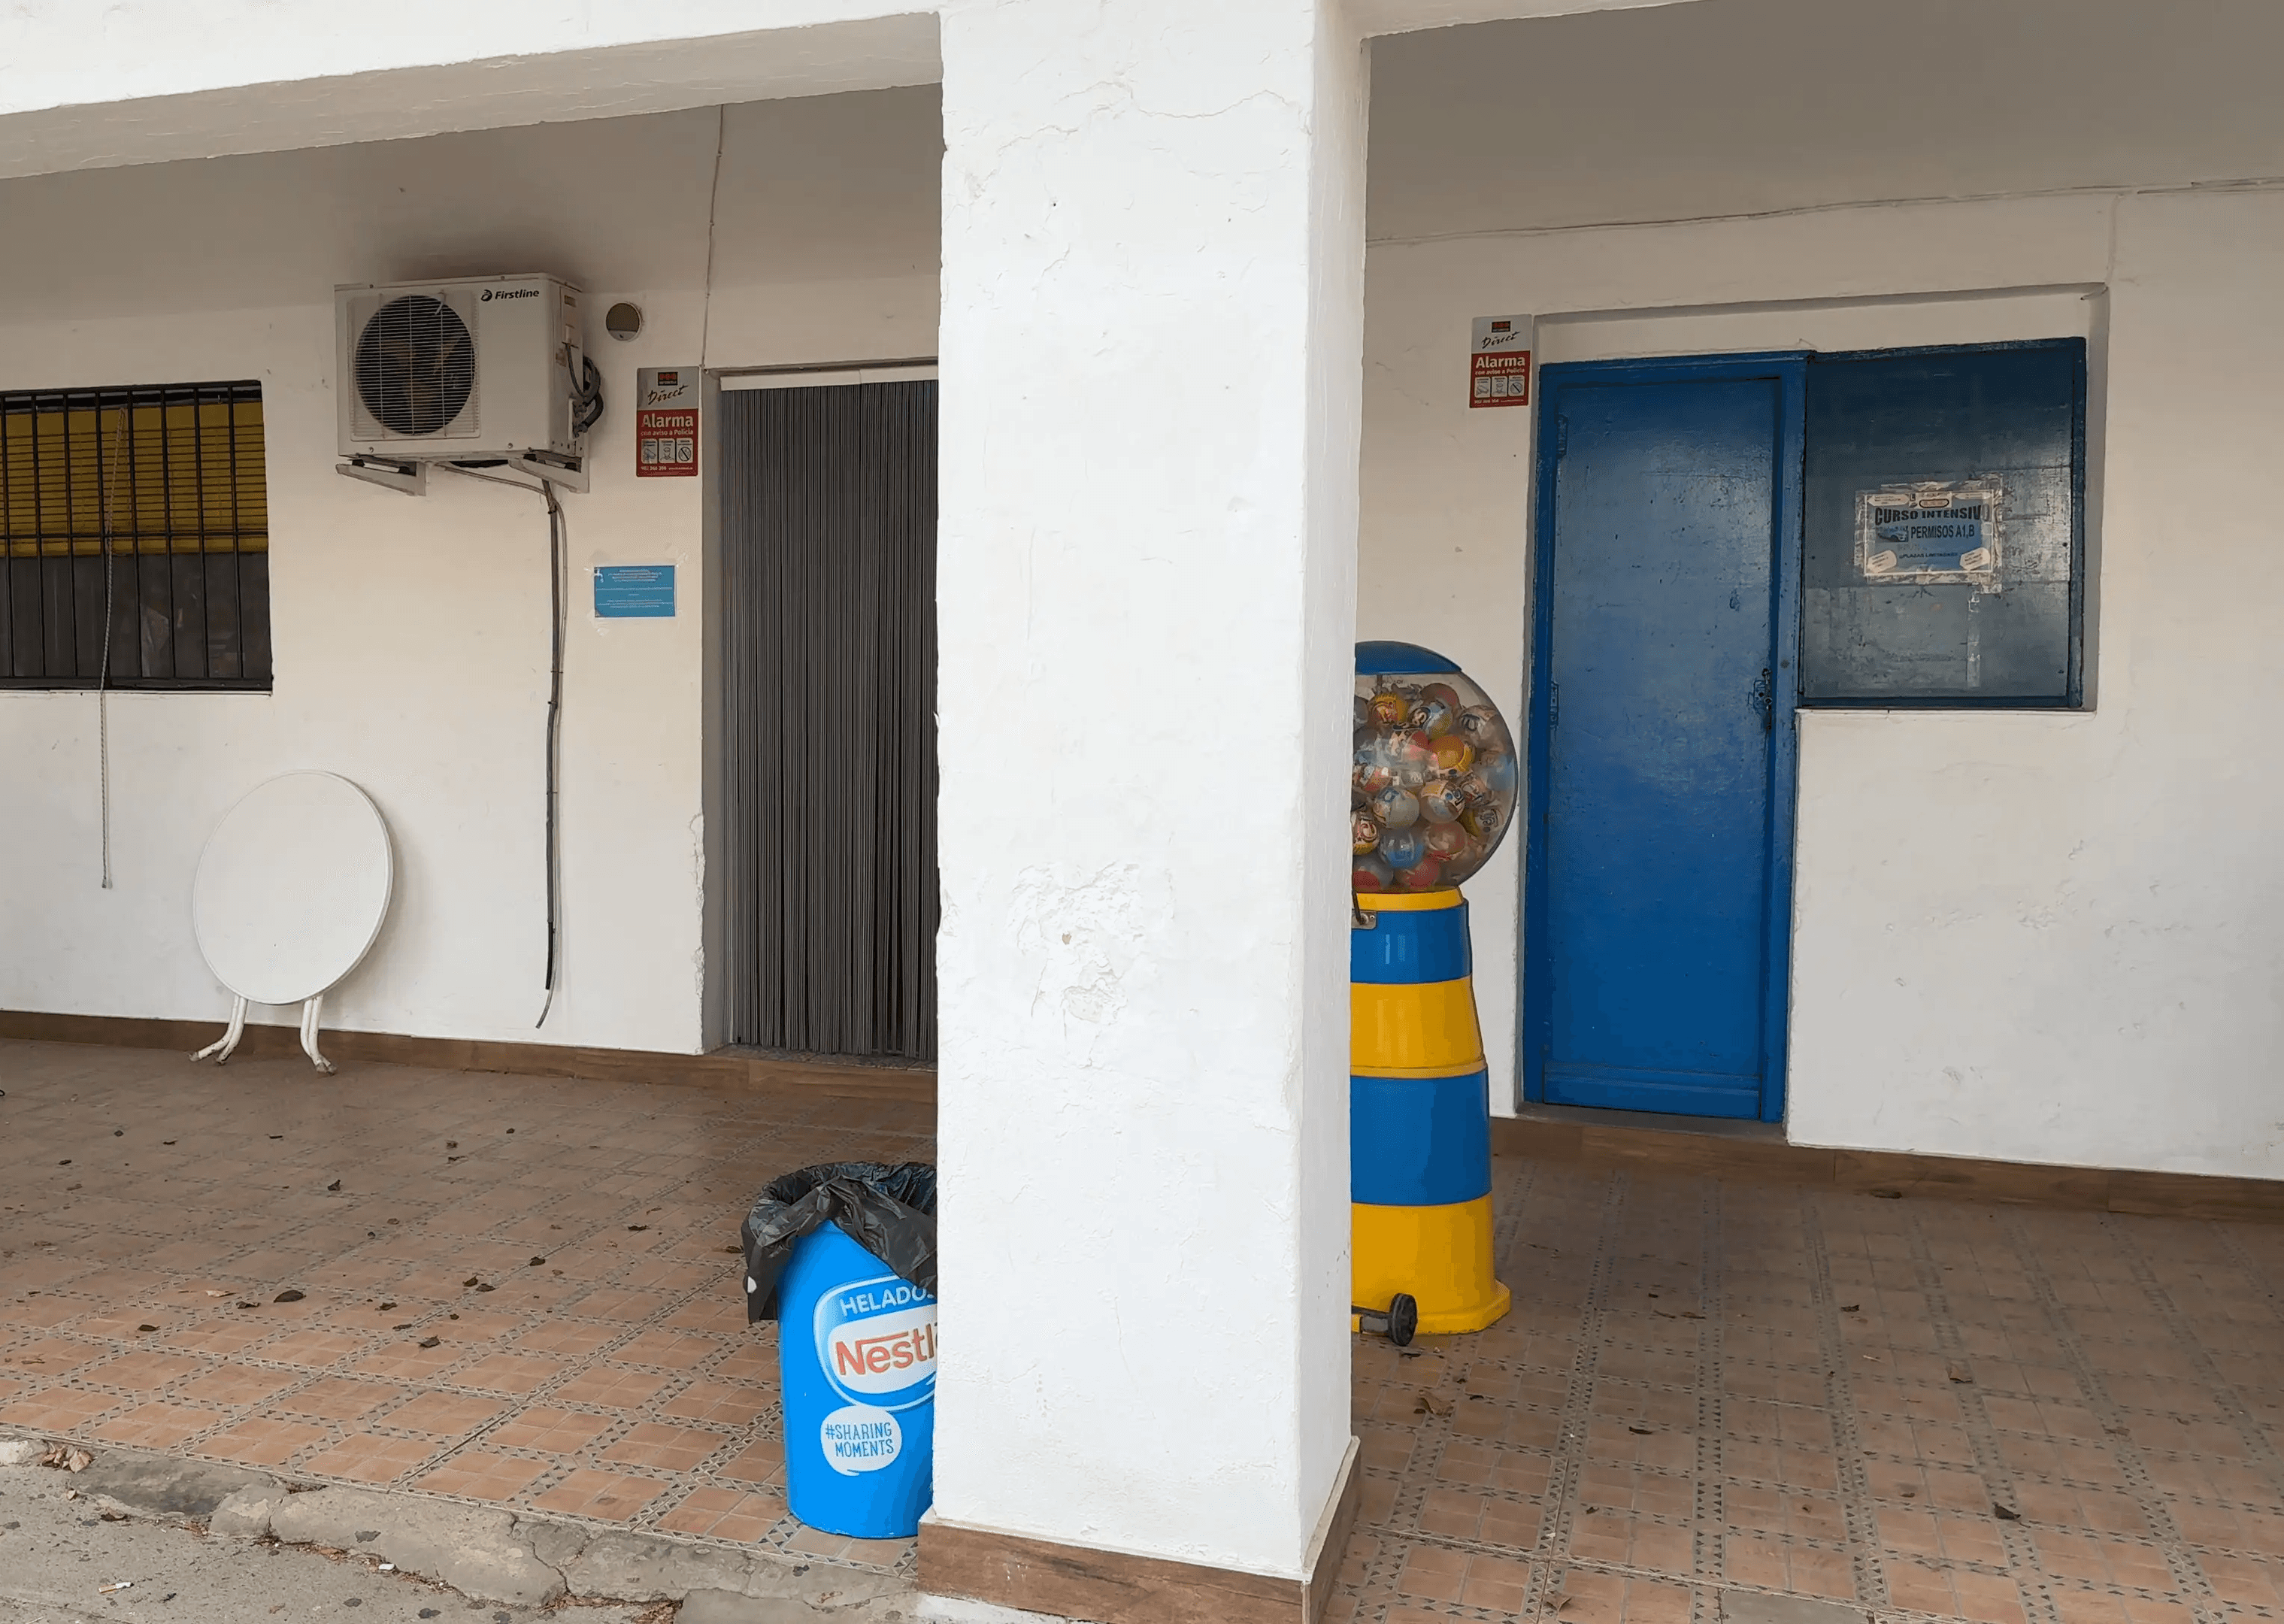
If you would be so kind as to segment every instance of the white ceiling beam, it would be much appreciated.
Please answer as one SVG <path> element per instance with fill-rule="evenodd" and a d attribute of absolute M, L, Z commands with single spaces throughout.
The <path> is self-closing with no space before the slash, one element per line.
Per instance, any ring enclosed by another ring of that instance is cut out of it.
<path fill-rule="evenodd" d="M 1687 3 L 1691 0 L 1351 0 L 1351 12 L 1362 32 L 1369 35 L 1406 33 L 1435 28 L 1496 21 L 1525 20 L 1608 10 L 1640 9 Z"/>
<path fill-rule="evenodd" d="M 19 0 L 0 20 L 0 178 L 355 143 L 935 82 L 942 77 L 934 12 L 880 14 L 903 0 L 594 0 L 576 7 L 558 0 L 393 0 L 378 9 L 365 0 L 220 0 L 189 7 L 176 0 Z M 1353 0 L 1362 33 L 1393 34 L 1465 24 L 1684 3 L 1687 0 Z"/>
<path fill-rule="evenodd" d="M 942 75 L 933 13 L 829 18 L 756 31 L 752 22 L 772 11 L 811 18 L 833 6 L 743 4 L 741 31 L 674 38 L 606 37 L 595 27 L 530 31 L 530 46 L 561 40 L 564 48 L 442 61 L 392 61 L 411 45 L 434 52 L 451 30 L 400 27 L 402 14 L 432 10 L 428 0 L 357 8 L 362 25 L 330 55 L 291 33 L 280 47 L 217 57 L 192 52 L 170 74 L 145 59 L 152 44 L 139 38 L 106 93 L 65 62 L 69 36 L 29 38 L 21 20 L 0 26 L 0 177 L 403 138 L 455 131 L 665 112 L 692 107 L 937 82 Z M 330 4 L 257 6 L 264 19 L 336 10 Z M 257 20 L 214 20 L 223 34 L 253 30 Z M 688 19 L 658 7 L 658 27 L 687 26 Z M 476 17 L 488 6 L 453 4 L 455 14 Z M 232 8 L 176 6 L 184 15 Z M 105 7 L 51 7 L 94 14 Z M 477 47 L 497 43 L 480 32 Z"/>

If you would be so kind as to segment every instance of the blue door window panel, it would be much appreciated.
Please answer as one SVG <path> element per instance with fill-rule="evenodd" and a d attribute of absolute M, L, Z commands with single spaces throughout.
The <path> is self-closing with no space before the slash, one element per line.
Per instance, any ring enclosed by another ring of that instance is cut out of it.
<path fill-rule="evenodd" d="M 2075 340 L 1817 355 L 1809 363 L 1806 403 L 1801 701 L 1811 706 L 2071 707 L 2084 702 L 2085 342 Z M 1957 481 L 1996 483 L 1998 557 L 1989 574 L 1978 577 L 1885 579 L 1866 567 L 1858 499 L 1880 489 Z"/>
<path fill-rule="evenodd" d="M 1431 910 L 1376 910 L 1365 916 L 1373 921 L 1372 928 L 1351 928 L 1351 983 L 1414 984 L 1457 980 L 1472 975 L 1472 958 L 1466 902 L 1455 907 Z"/>
<path fill-rule="evenodd" d="M 1478 1199 L 1490 1192 L 1491 1182 L 1487 1069 L 1458 1075 L 1429 1078 L 1351 1077 L 1351 1201 L 1395 1206 L 1445 1205 Z"/>
<path fill-rule="evenodd" d="M 1784 355 L 1548 367 L 1541 421 L 1522 1053 L 1526 1097 L 1560 1103 L 1772 1120 L 1781 1117 L 1792 847 L 1800 460 L 1804 357 Z"/>

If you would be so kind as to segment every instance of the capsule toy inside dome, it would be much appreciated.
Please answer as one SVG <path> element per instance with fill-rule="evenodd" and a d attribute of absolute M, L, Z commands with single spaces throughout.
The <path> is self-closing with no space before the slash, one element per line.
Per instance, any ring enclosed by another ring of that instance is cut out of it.
<path fill-rule="evenodd" d="M 1442 890 L 1458 887 L 1490 860 L 1512 820 L 1521 780 L 1512 737 L 1497 706 L 1474 680 L 1447 662 L 1435 672 L 1367 670 L 1368 651 L 1386 648 L 1400 664 L 1422 652 L 1409 644 L 1365 644 L 1355 685 L 1356 732 L 1351 785 L 1353 856 L 1376 852 L 1406 889 Z M 1416 828 L 1420 832 L 1420 863 L 1400 863 L 1386 844 L 1389 832 Z M 1434 835 L 1439 826 L 1451 829 L 1449 836 Z"/>

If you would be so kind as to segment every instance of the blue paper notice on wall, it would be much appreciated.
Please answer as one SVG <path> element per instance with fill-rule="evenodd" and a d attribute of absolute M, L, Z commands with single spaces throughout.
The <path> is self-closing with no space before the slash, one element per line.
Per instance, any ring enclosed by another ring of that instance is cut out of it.
<path fill-rule="evenodd" d="M 675 566 L 669 565 L 595 566 L 593 572 L 594 615 L 598 618 L 672 618 L 675 614 Z"/>

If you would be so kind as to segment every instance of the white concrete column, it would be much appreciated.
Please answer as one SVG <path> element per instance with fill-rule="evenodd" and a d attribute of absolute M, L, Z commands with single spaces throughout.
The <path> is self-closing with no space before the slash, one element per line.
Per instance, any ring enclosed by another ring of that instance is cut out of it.
<path fill-rule="evenodd" d="M 935 1515 L 953 1525 L 1295 1578 L 1349 1441 L 1346 808 L 1360 402 L 1364 87 L 1361 46 L 1332 0 L 958 0 L 943 15 L 945 134 L 940 579 L 942 1349 Z"/>

